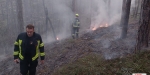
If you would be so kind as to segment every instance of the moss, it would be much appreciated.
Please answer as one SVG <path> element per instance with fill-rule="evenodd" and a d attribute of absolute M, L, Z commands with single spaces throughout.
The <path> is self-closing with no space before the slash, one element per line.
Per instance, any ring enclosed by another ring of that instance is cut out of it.
<path fill-rule="evenodd" d="M 64 65 L 55 72 L 54 75 L 118 75 L 129 74 L 137 72 L 145 73 L 149 74 L 150 66 L 150 62 L 149 58 L 146 58 L 150 55 L 150 51 L 146 52 L 144 52 L 126 57 L 120 59 L 120 58 L 109 60 L 105 60 L 100 56 L 92 54 L 83 57 L 74 62 Z"/>

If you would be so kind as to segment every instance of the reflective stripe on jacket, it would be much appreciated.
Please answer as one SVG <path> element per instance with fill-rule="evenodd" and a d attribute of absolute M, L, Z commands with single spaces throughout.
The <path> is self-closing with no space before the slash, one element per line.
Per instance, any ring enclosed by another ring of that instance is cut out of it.
<path fill-rule="evenodd" d="M 75 18 L 75 22 L 73 23 L 73 27 L 80 27 L 80 22 L 78 18 Z"/>
<path fill-rule="evenodd" d="M 22 33 L 20 34 L 19 34 L 17 39 L 14 44 L 14 51 L 13 56 L 14 54 L 14 59 L 20 58 L 18 59 L 22 60 L 24 59 L 24 57 L 25 53 L 24 53 L 26 49 L 26 45 L 24 45 L 25 43 L 27 34 L 26 33 Z M 45 56 L 44 47 L 44 42 L 43 44 L 42 39 L 40 35 L 36 33 L 34 33 L 33 36 L 34 40 L 38 43 L 35 45 L 35 51 L 33 51 L 32 55 L 33 55 L 32 57 L 32 61 L 36 60 L 39 56 L 40 53 L 41 60 L 44 60 Z"/>

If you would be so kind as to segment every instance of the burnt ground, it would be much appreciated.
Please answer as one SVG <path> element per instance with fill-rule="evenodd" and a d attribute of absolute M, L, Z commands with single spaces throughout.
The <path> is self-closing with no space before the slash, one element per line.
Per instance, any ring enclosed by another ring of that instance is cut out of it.
<path fill-rule="evenodd" d="M 134 52 L 134 48 L 136 43 L 136 39 L 138 27 L 138 22 L 135 21 L 135 22 L 130 23 L 128 27 L 128 31 L 127 38 L 125 39 L 120 39 L 121 30 L 119 26 L 120 25 L 114 25 L 107 27 L 98 28 L 97 30 L 93 31 L 85 31 L 85 33 L 79 36 L 81 37 L 77 39 L 68 38 L 64 40 L 59 41 L 48 44 L 45 44 L 45 48 L 46 56 L 45 62 L 42 66 L 39 62 L 39 64 L 37 68 L 37 75 L 52 75 L 52 73 L 56 71 L 59 67 L 70 62 L 73 62 L 79 58 L 83 56 L 87 56 L 89 53 L 93 53 L 102 55 L 106 60 L 116 58 L 121 58 Z M 20 75 L 19 72 L 19 64 L 14 63 L 13 61 L 13 57 L 7 57 L 5 60 L 1 61 L 0 67 L 0 75 Z"/>

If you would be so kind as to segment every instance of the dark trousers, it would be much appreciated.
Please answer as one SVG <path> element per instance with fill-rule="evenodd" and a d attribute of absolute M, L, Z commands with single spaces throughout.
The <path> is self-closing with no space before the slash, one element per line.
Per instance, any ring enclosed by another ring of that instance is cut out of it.
<path fill-rule="evenodd" d="M 35 75 L 36 73 L 36 69 L 38 62 L 38 60 L 34 60 L 34 61 L 27 59 L 23 59 L 25 60 L 21 60 L 20 63 L 20 73 L 23 75 Z"/>
<path fill-rule="evenodd" d="M 79 27 L 74 27 L 73 30 L 72 35 L 73 39 L 78 38 L 79 31 Z"/>

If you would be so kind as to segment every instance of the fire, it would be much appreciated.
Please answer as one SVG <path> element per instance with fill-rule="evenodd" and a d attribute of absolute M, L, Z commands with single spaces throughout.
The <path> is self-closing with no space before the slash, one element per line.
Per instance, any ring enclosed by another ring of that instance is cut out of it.
<path fill-rule="evenodd" d="M 101 25 L 98 27 L 108 27 L 108 26 L 107 22 L 105 25 Z"/>
<path fill-rule="evenodd" d="M 103 25 L 100 25 L 100 27 L 103 27 Z"/>
<path fill-rule="evenodd" d="M 59 40 L 58 36 L 56 39 Z"/>
<path fill-rule="evenodd" d="M 96 26 L 95 26 L 91 28 L 94 32 L 97 28 L 102 27 L 108 27 L 109 25 L 107 23 L 105 24 L 98 26 L 100 27 Z"/>
<path fill-rule="evenodd" d="M 106 23 L 105 27 L 108 27 L 108 24 Z"/>
<path fill-rule="evenodd" d="M 92 29 L 93 31 L 96 30 L 96 27 L 93 27 Z"/>

